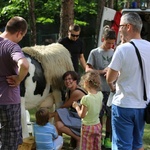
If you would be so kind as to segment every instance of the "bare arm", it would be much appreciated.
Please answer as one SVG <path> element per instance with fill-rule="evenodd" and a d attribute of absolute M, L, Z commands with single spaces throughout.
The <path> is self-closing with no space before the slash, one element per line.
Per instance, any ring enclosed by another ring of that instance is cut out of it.
<path fill-rule="evenodd" d="M 85 70 L 86 72 L 92 70 L 93 70 L 93 66 L 89 64 L 86 64 L 86 69 Z"/>
<path fill-rule="evenodd" d="M 18 70 L 19 80 L 22 81 L 24 79 L 28 72 L 29 67 L 29 63 L 27 59 L 25 58 L 21 59 L 18 61 Z"/>
<path fill-rule="evenodd" d="M 76 102 L 73 102 L 72 106 L 75 108 L 79 116 L 79 117 L 84 118 L 86 115 L 87 111 L 87 107 L 83 105 L 79 106 L 80 105 Z"/>
<path fill-rule="evenodd" d="M 6 79 L 9 85 L 10 86 L 14 87 L 19 85 L 23 79 L 24 79 L 28 72 L 29 66 L 29 64 L 26 58 L 21 58 L 23 59 L 19 59 L 17 63 L 18 67 L 18 75 L 15 75 L 7 76 L 7 79 Z"/>
<path fill-rule="evenodd" d="M 102 74 L 105 75 L 106 75 L 108 68 L 106 68 L 102 70 L 97 70 L 100 76 Z M 87 63 L 86 66 L 86 71 L 85 69 L 86 72 L 94 69 L 92 65 Z"/>
<path fill-rule="evenodd" d="M 107 75 L 106 76 L 106 80 L 111 90 L 111 91 L 115 91 L 115 88 L 113 83 L 117 80 L 118 75 L 118 71 L 116 71 L 110 68 L 108 68 Z"/>
<path fill-rule="evenodd" d="M 80 54 L 79 61 L 80 59 L 80 63 L 83 69 L 85 70 L 86 68 L 86 62 L 83 54 Z"/>
<path fill-rule="evenodd" d="M 75 101 L 77 101 L 82 98 L 85 94 L 79 90 L 75 90 L 75 92 L 74 90 L 72 94 L 71 94 L 69 99 L 67 100 L 66 101 L 61 107 L 62 108 L 68 108 L 73 105 L 71 104 Z"/>

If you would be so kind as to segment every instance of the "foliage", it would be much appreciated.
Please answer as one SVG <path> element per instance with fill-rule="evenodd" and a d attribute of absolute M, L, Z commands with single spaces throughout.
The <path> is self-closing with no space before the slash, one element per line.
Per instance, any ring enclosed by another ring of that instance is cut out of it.
<path fill-rule="evenodd" d="M 91 18 L 96 18 L 97 12 L 97 4 L 96 0 L 91 0 L 93 1 L 89 0 L 84 1 L 82 0 L 78 0 L 78 2 L 75 2 L 75 10 L 74 8 L 75 14 L 75 22 L 82 26 L 86 26 L 89 25 L 89 20 L 94 20 Z M 94 16 L 96 17 L 93 17 Z"/>
<path fill-rule="evenodd" d="M 0 21 L 1 21 L 0 23 L 7 23 L 5 22 L 13 16 L 27 16 L 28 14 L 28 9 L 27 2 L 24 0 L 8 0 L 10 1 L 5 1 L 1 2 L 2 5 L 0 7 Z"/>
<path fill-rule="evenodd" d="M 37 18 L 36 22 L 39 23 L 45 24 L 48 23 L 53 23 L 54 21 L 54 19 L 42 17 L 38 17 L 40 18 Z"/>
<path fill-rule="evenodd" d="M 35 2 L 35 10 L 36 22 L 39 23 L 45 24 L 46 23 L 52 23 L 57 22 L 59 21 L 60 9 L 60 0 L 34 0 Z M 28 3 L 29 0 L 11 0 L 7 1 L 3 0 L 1 3 L 0 10 L 0 19 L 1 21 L 6 23 L 8 19 L 9 19 L 13 16 L 17 15 L 22 16 L 26 19 L 28 19 L 29 14 Z M 97 4 L 96 0 L 75 0 L 75 9 L 74 7 L 75 15 L 75 22 L 79 23 L 81 25 L 85 26 L 89 24 L 89 18 L 90 18 L 97 15 Z"/>
<path fill-rule="evenodd" d="M 56 0 L 35 0 L 35 8 L 36 22 L 45 24 L 43 23 L 53 23 L 55 20 L 55 18 L 59 18 L 60 3 Z M 0 20 L 6 23 L 6 21 L 12 17 L 17 15 L 22 16 L 27 20 L 28 20 L 28 16 L 31 14 L 29 14 L 28 3 L 29 0 L 10 0 L 8 1 L 3 1 L 1 6 L 0 7 Z"/>
<path fill-rule="evenodd" d="M 97 14 L 97 10 L 96 12 L 97 8 L 96 10 L 97 4 L 97 2 L 91 1 L 87 2 L 89 1 L 83 1 L 81 0 L 79 3 L 79 0 L 77 4 L 75 4 L 75 12 L 77 12 L 81 14 L 87 13 L 90 14 Z"/>
<path fill-rule="evenodd" d="M 35 3 L 35 7 L 36 19 L 37 17 L 36 21 L 39 23 L 53 23 L 57 20 L 59 19 L 60 9 L 60 2 L 57 1 L 59 0 L 46 0 L 48 1 L 44 0 L 46 1 L 41 0 L 37 0 Z"/>
<path fill-rule="evenodd" d="M 39 23 L 45 24 L 48 23 L 55 23 L 59 22 L 60 12 L 60 8 L 61 0 L 34 0 L 35 4 L 35 10 L 36 22 Z M 0 11 L 0 24 L 4 23 L 4 25 L 7 21 L 9 19 L 13 16 L 17 15 L 22 16 L 26 19 L 28 20 L 29 12 L 28 3 L 29 5 L 29 0 L 1 0 Z M 75 22 L 76 22 L 83 26 L 88 26 L 91 20 L 97 19 L 96 18 L 98 10 L 97 6 L 98 0 L 74 0 L 75 4 L 74 10 L 75 16 Z M 123 7 L 124 3 L 129 2 L 130 4 L 132 0 L 114 0 L 114 5 L 116 5 L 115 1 L 116 3 L 117 1 L 117 6 L 119 9 Z"/>

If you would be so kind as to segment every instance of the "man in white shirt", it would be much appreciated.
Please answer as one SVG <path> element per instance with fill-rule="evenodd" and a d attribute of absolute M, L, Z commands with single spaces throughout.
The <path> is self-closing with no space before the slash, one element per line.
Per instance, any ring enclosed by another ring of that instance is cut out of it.
<path fill-rule="evenodd" d="M 109 66 L 106 79 L 112 91 L 117 91 L 113 98 L 112 105 L 112 150 L 143 150 L 143 144 L 142 140 L 144 129 L 144 123 L 145 125 L 144 116 L 144 111 L 146 106 L 146 102 L 143 98 L 143 81 L 140 67 L 134 46 L 128 42 L 117 47 L 115 53 Z M 146 86 L 147 98 L 150 99 L 150 69 L 149 65 L 150 51 L 150 42 L 145 40 L 141 39 L 140 33 L 142 29 L 142 21 L 140 17 L 137 13 L 132 12 L 124 14 L 121 18 L 119 31 L 122 36 L 129 41 L 133 41 L 139 50 L 140 54 L 141 54 L 144 72 L 144 78 Z M 116 86 L 116 90 L 113 84 L 117 79 Z"/>

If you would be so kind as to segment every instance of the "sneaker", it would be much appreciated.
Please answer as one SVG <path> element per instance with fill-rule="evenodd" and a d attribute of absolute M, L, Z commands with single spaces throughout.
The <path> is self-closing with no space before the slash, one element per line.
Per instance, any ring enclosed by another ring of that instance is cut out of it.
<path fill-rule="evenodd" d="M 105 138 L 104 143 L 105 148 L 111 148 L 111 143 L 110 138 Z"/>

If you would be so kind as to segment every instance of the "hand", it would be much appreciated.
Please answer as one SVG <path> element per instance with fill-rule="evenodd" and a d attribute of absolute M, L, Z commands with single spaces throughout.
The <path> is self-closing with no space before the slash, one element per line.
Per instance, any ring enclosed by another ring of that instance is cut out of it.
<path fill-rule="evenodd" d="M 73 108 L 77 108 L 75 107 L 79 106 L 77 102 L 75 100 L 72 105 Z"/>
<path fill-rule="evenodd" d="M 116 85 L 114 84 L 112 84 L 111 88 L 111 92 L 114 93 L 116 93 Z"/>
<path fill-rule="evenodd" d="M 108 67 L 106 67 L 103 71 L 104 76 L 105 78 L 108 70 Z"/>
<path fill-rule="evenodd" d="M 99 74 L 104 76 L 105 78 L 108 70 L 108 67 L 104 68 L 106 69 L 100 70 L 99 69 Z"/>
<path fill-rule="evenodd" d="M 13 75 L 11 76 L 7 76 L 6 79 L 7 83 L 8 81 L 9 86 L 14 87 L 18 86 L 20 83 L 21 82 L 18 75 Z"/>

